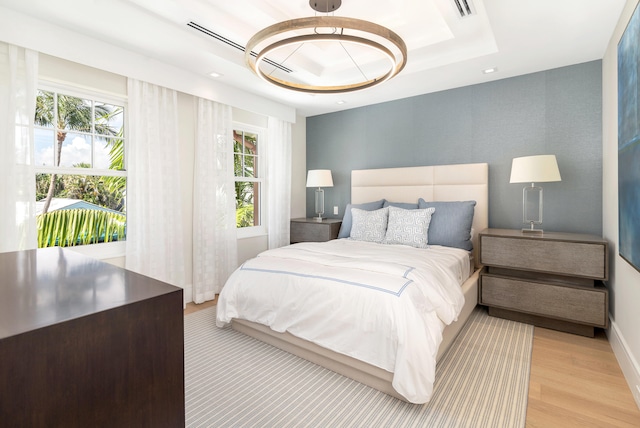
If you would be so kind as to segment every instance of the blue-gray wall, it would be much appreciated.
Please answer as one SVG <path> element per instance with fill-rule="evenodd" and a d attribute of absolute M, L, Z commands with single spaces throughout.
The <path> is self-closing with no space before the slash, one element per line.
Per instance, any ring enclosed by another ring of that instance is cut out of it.
<path fill-rule="evenodd" d="M 342 217 L 346 205 L 350 200 L 350 171 L 356 169 L 485 162 L 489 163 L 489 227 L 522 228 L 522 184 L 509 184 L 512 157 L 555 153 L 563 181 L 539 184 L 544 188 L 544 220 L 542 228 L 551 231 L 580 232 L 602 235 L 602 76 L 600 60 L 517 77 L 307 118 L 307 169 L 332 169 L 334 187 L 325 189 L 325 217 Z M 307 189 L 307 216 L 314 216 L 314 189 Z M 335 204 L 339 206 L 340 215 L 332 215 Z"/>

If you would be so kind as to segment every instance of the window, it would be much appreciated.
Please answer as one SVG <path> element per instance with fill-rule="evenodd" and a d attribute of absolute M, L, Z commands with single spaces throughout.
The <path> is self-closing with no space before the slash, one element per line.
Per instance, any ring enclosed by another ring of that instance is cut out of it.
<path fill-rule="evenodd" d="M 34 134 L 34 154 L 36 174 L 36 206 L 38 233 L 38 247 L 83 245 L 124 240 L 126 232 L 126 175 L 124 154 L 125 136 L 124 118 L 125 102 L 121 99 L 109 99 L 105 96 L 80 93 L 72 88 L 42 87 L 37 92 Z"/>
<path fill-rule="evenodd" d="M 239 230 L 253 230 L 253 234 L 262 233 L 262 197 L 263 175 L 261 164 L 259 145 L 261 131 L 246 126 L 235 125 L 233 133 L 235 185 L 236 209 L 236 225 Z"/>

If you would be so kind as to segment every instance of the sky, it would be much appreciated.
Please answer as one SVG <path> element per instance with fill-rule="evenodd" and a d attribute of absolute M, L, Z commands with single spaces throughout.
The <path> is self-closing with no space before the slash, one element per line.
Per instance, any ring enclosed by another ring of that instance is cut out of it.
<path fill-rule="evenodd" d="M 69 132 L 63 144 L 60 159 L 60 166 L 70 167 L 81 162 L 90 164 L 95 168 L 108 169 L 110 164 L 109 151 L 105 140 L 95 140 L 94 160 L 92 164 L 92 137 L 89 135 L 85 135 Z M 54 148 L 55 144 L 53 131 L 44 129 L 35 129 L 35 166 L 54 166 Z"/>

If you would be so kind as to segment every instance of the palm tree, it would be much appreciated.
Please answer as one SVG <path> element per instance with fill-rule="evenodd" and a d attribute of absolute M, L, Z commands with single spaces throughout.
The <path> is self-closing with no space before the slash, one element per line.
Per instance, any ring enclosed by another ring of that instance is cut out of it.
<path fill-rule="evenodd" d="M 36 105 L 35 124 L 42 126 L 51 126 L 55 124 L 57 128 L 55 165 L 59 167 L 63 144 L 69 131 L 91 132 L 93 123 L 95 131 L 102 135 L 109 136 L 116 136 L 120 130 L 110 127 L 108 118 L 122 111 L 117 108 L 112 110 L 109 106 L 99 104 L 93 105 L 80 98 L 44 91 L 38 91 Z M 50 178 L 50 182 L 42 213 L 47 213 L 54 194 L 57 174 L 53 173 Z M 54 105 L 57 109 L 57 116 L 55 112 Z"/>

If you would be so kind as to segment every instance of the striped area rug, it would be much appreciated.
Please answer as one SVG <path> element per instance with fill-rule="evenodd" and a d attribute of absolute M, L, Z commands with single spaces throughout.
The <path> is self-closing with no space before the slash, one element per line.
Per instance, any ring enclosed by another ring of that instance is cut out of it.
<path fill-rule="evenodd" d="M 215 306 L 185 316 L 185 363 L 186 427 L 524 427 L 525 423 L 533 332 L 533 326 L 487 316 L 485 308 L 477 307 L 463 330 L 438 365 L 433 397 L 429 403 L 420 405 L 406 403 L 288 353 L 232 330 L 215 328 Z"/>

